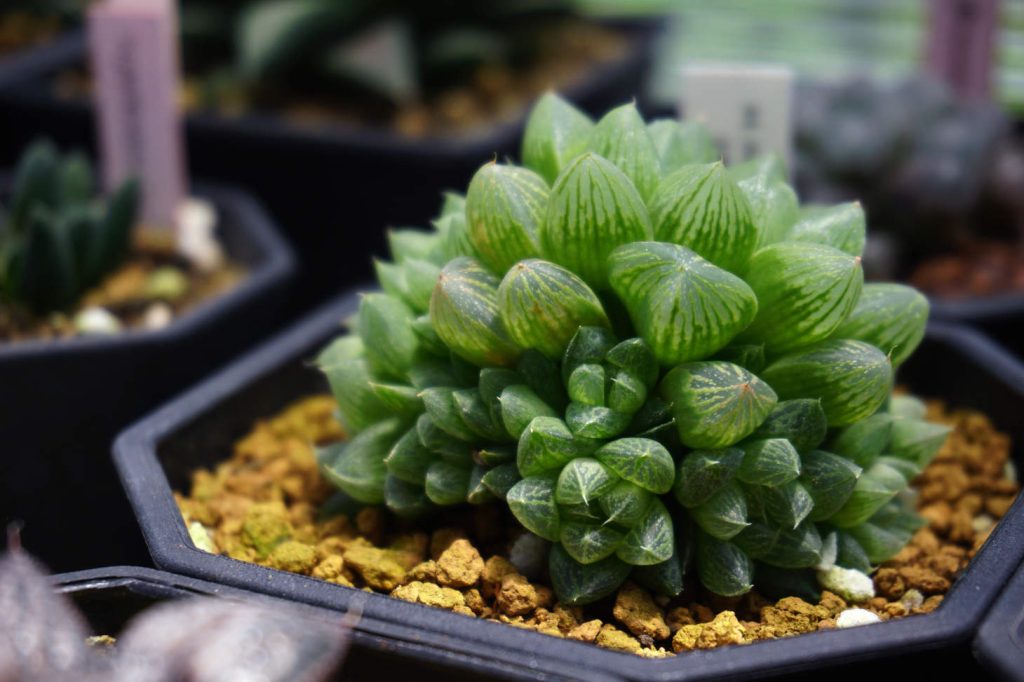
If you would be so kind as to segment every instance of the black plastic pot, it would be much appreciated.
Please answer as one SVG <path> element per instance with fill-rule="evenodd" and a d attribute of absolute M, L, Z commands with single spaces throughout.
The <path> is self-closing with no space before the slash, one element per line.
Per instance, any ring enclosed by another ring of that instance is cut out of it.
<path fill-rule="evenodd" d="M 1019 357 L 1024 358 L 1024 293 L 1007 293 L 980 298 L 957 300 L 930 297 L 932 317 L 954 323 L 968 324 L 978 328 L 996 339 Z"/>
<path fill-rule="evenodd" d="M 156 564 L 162 568 L 310 604 L 345 610 L 358 595 L 368 617 L 394 626 L 450 635 L 449 645 L 456 651 L 480 651 L 483 646 L 493 660 L 513 662 L 531 654 L 575 663 L 582 677 L 601 673 L 642 680 L 683 680 L 748 677 L 817 672 L 828 666 L 875 666 L 885 659 L 886 671 L 903 664 L 914 670 L 943 670 L 972 665 L 968 644 L 986 610 L 1024 554 L 1024 504 L 1019 499 L 935 614 L 855 629 L 821 632 L 795 638 L 688 654 L 665 660 L 648 660 L 375 595 L 202 552 L 193 546 L 172 496 L 172 490 L 187 490 L 192 470 L 215 465 L 258 418 L 268 416 L 302 395 L 327 391 L 326 383 L 306 362 L 339 331 L 339 321 L 355 311 L 359 299 L 349 293 L 133 426 L 116 440 L 114 458 Z M 944 397 L 954 404 L 982 409 L 1015 438 L 1017 463 L 1024 461 L 1024 425 L 1019 418 L 1024 402 L 1024 368 L 993 343 L 969 329 L 935 323 L 917 353 L 902 370 L 901 380 L 923 395 Z"/>
<path fill-rule="evenodd" d="M 976 658 L 990 671 L 1002 679 L 1012 682 L 1024 682 L 1024 566 L 1023 564 L 1001 595 L 995 605 L 985 619 L 974 641 L 974 650 Z"/>
<path fill-rule="evenodd" d="M 458 136 L 414 139 L 386 130 L 333 125 L 318 127 L 300 126 L 270 114 L 251 113 L 235 119 L 212 114 L 191 114 L 187 121 L 190 163 L 194 175 L 240 183 L 262 198 L 296 245 L 303 267 L 298 293 L 300 305 L 311 304 L 371 275 L 369 253 L 383 254 L 386 226 L 423 225 L 439 211 L 442 191 L 464 189 L 477 168 L 491 159 L 517 154 L 524 120 L 487 127 Z M 0 93 L 0 129 L 10 131 L 6 145 L 0 136 L 0 161 L 11 156 L 34 136 L 45 133 L 64 145 L 90 146 L 94 137 L 89 104 L 55 99 L 52 78 L 57 71 L 83 63 L 82 46 L 63 52 L 63 61 L 24 71 L 19 79 Z M 622 59 L 598 66 L 563 94 L 591 113 L 600 113 L 639 95 L 652 57 L 653 38 L 658 24 L 652 20 L 614 23 L 629 39 L 629 49 Z"/>
<path fill-rule="evenodd" d="M 276 324 L 295 270 L 295 258 L 261 207 L 246 194 L 229 188 L 208 186 L 198 192 L 212 201 L 219 215 L 217 233 L 228 255 L 247 269 L 247 275 L 235 288 L 194 308 L 160 331 L 129 331 L 117 336 L 0 344 L 0 521 L 22 520 L 24 546 L 55 570 L 64 571 L 118 562 L 148 563 L 148 556 L 108 456 L 113 437 L 130 422 L 269 334 Z"/>
<path fill-rule="evenodd" d="M 65 63 L 69 55 L 75 54 L 81 47 L 81 31 L 73 30 L 62 33 L 48 43 L 35 47 L 22 50 L 0 57 L 0 89 L 8 87 L 12 84 L 21 81 L 26 73 L 49 71 Z"/>
<path fill-rule="evenodd" d="M 360 617 L 358 629 L 353 632 L 350 650 L 335 680 L 397 679 L 398 675 L 414 673 L 417 680 L 476 680 L 485 675 L 488 679 L 519 680 L 535 679 L 564 680 L 576 678 L 569 666 L 526 656 L 515 665 L 495 663 L 480 655 L 465 655 L 454 653 L 437 644 L 438 638 L 422 637 L 410 630 L 403 639 L 395 639 L 396 631 L 392 626 L 372 620 L 364 615 Z M 56 590 L 68 595 L 87 618 L 95 634 L 118 635 L 131 618 L 150 606 L 169 600 L 200 596 L 210 596 L 243 601 L 258 601 L 265 604 L 280 604 L 279 600 L 267 596 L 153 569 L 132 567 L 110 567 L 56 575 L 51 578 Z M 307 606 L 298 606 L 312 618 L 337 620 L 338 614 Z M 533 669 L 542 665 L 545 672 L 543 676 Z M 596 677 L 601 681 L 615 678 Z"/>

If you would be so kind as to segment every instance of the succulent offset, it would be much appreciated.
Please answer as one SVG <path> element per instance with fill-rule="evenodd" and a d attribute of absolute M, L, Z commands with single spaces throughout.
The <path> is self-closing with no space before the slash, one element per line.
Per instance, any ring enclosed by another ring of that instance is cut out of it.
<path fill-rule="evenodd" d="M 866 220 L 858 204 L 801 207 L 778 160 L 769 158 L 726 169 L 701 126 L 664 120 L 646 124 L 631 104 L 616 108 L 596 123 L 552 93 L 534 106 L 523 140 L 523 166 L 488 162 L 474 176 L 465 196 L 449 194 L 431 232 L 399 230 L 389 234 L 393 261 L 375 264 L 382 291 L 364 296 L 350 334 L 336 339 L 319 357 L 351 439 L 320 451 L 326 477 L 354 499 L 413 517 L 439 506 L 504 502 L 527 530 L 551 542 L 549 565 L 554 588 L 563 603 L 588 603 L 611 593 L 629 576 L 661 594 L 679 594 L 688 570 L 717 595 L 739 595 L 757 585 L 769 590 L 833 579 L 842 567 L 866 573 L 905 545 L 920 522 L 900 494 L 940 447 L 948 429 L 925 421 L 919 400 L 892 395 L 893 371 L 922 340 L 929 307 L 923 295 L 901 284 L 864 284 L 860 263 Z"/>
<path fill-rule="evenodd" d="M 66 308 L 75 303 L 83 292 L 95 285 L 119 264 L 128 251 L 135 217 L 138 191 L 135 181 L 126 182 L 106 201 L 96 200 L 93 175 L 88 160 L 82 155 L 74 153 L 61 157 L 50 142 L 40 141 L 31 145 L 20 160 L 6 208 L 0 206 L 0 303 L 22 306 L 36 313 L 45 313 Z"/>

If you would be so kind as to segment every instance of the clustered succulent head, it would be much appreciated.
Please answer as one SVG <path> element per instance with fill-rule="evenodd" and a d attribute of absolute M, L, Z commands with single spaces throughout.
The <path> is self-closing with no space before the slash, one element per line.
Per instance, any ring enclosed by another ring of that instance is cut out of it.
<path fill-rule="evenodd" d="M 96 284 L 119 264 L 128 250 L 136 209 L 138 189 L 134 181 L 126 182 L 107 202 L 96 198 L 92 172 L 88 161 L 82 154 L 72 153 L 62 157 L 49 141 L 38 141 L 28 148 L 18 165 L 7 208 L 0 207 L 0 303 L 21 306 L 39 314 L 62 309 L 74 304 L 85 290 Z"/>
<path fill-rule="evenodd" d="M 679 594 L 685 571 L 694 571 L 708 590 L 726 596 L 816 576 L 835 580 L 835 569 L 867 572 L 904 546 L 919 522 L 898 496 L 944 441 L 946 428 L 923 421 L 923 406 L 915 398 L 892 397 L 893 371 L 922 339 L 929 306 L 922 294 L 899 284 L 864 284 L 860 263 L 866 221 L 858 204 L 801 207 L 777 160 L 765 159 L 726 169 L 702 126 L 666 120 L 645 124 L 633 104 L 614 109 L 596 123 L 552 93 L 533 108 L 523 140 L 523 166 L 491 162 L 476 172 L 465 197 L 450 194 L 431 233 L 400 229 L 389 235 L 393 261 L 376 263 L 382 291 L 364 296 L 350 334 L 336 339 L 319 357 L 352 438 L 319 453 L 324 474 L 353 499 L 412 516 L 442 505 L 503 501 L 526 529 L 552 543 L 549 564 L 553 586 L 563 602 L 587 603 L 610 593 L 629 576 L 662 594 Z"/>

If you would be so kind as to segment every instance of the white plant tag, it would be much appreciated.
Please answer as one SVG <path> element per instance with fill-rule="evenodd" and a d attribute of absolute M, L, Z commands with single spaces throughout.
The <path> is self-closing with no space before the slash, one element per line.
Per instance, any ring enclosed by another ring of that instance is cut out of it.
<path fill-rule="evenodd" d="M 701 121 L 707 125 L 727 163 L 733 164 L 773 152 L 779 154 L 790 169 L 792 158 L 792 121 L 793 75 L 789 68 L 778 66 L 761 66 L 695 64 L 683 67 L 680 112 L 688 119 Z"/>
<path fill-rule="evenodd" d="M 180 69 L 176 7 L 174 0 L 102 0 L 89 7 L 88 32 L 100 148 L 105 186 L 111 191 L 131 176 L 139 179 L 141 192 L 140 220 L 147 228 L 172 230 L 176 227 L 179 208 L 187 194 L 183 132 L 178 96 Z"/>

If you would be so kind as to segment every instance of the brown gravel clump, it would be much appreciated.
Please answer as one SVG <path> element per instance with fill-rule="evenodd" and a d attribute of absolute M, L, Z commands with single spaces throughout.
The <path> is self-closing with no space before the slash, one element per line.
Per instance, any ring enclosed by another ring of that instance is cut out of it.
<path fill-rule="evenodd" d="M 365 508 L 353 515 L 320 516 L 334 490 L 319 475 L 313 447 L 345 436 L 334 416 L 335 403 L 330 396 L 316 396 L 297 402 L 273 418 L 260 422 L 236 444 L 233 456 L 213 469 L 194 472 L 190 495 L 175 494 L 196 545 L 209 551 L 351 587 L 386 593 L 400 599 L 647 657 L 783 637 L 836 627 L 836 618 L 851 605 L 826 590 L 815 604 L 793 596 L 773 602 L 754 592 L 731 600 L 706 594 L 695 583 L 674 599 L 659 597 L 628 581 L 613 598 L 582 608 L 558 604 L 542 576 L 524 576 L 508 558 L 508 548 L 521 530 L 497 504 L 475 508 L 469 513 L 439 513 L 430 529 L 391 517 L 378 508 Z M 883 565 L 874 576 L 876 598 L 855 606 L 874 612 L 882 620 L 930 612 L 939 606 L 943 596 L 1010 506 L 1020 488 L 1009 474 L 1009 440 L 982 414 L 967 410 L 947 411 L 941 402 L 928 403 L 928 419 L 953 425 L 953 432 L 932 463 L 914 483 L 920 512 L 928 522 L 901 553 Z"/>

